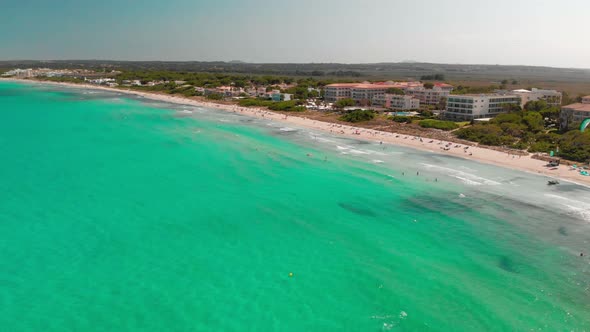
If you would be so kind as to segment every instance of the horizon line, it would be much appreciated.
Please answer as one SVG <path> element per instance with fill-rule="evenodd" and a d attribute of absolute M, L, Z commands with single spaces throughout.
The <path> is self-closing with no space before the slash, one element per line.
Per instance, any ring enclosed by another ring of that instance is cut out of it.
<path fill-rule="evenodd" d="M 564 69 L 586 70 L 590 70 L 590 68 L 580 67 L 562 67 L 546 65 L 503 64 L 468 63 L 452 63 L 438 62 L 418 61 L 410 60 L 386 62 L 305 62 L 251 62 L 239 60 L 129 60 L 107 59 L 11 59 L 9 60 L 0 60 L 0 63 L 9 62 L 61 62 L 90 61 L 121 62 L 160 62 L 183 63 L 225 63 L 263 65 L 287 65 L 291 64 L 296 65 L 324 65 L 328 64 L 337 65 L 369 65 L 392 64 L 423 64 L 438 65 L 461 66 L 494 66 L 517 67 L 534 67 L 541 68 Z"/>

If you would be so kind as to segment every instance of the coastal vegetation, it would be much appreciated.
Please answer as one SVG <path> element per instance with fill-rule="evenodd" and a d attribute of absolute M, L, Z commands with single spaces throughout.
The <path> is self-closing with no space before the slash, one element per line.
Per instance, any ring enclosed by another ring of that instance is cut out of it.
<path fill-rule="evenodd" d="M 431 119 L 420 120 L 419 125 L 424 128 L 430 128 L 439 129 L 447 131 L 453 130 L 459 128 L 459 126 L 456 122 Z"/>
<path fill-rule="evenodd" d="M 547 153 L 553 151 L 555 155 L 570 160 L 584 162 L 590 160 L 590 132 L 581 133 L 575 125 L 560 133 L 556 128 L 559 118 L 560 107 L 550 106 L 544 100 L 526 103 L 523 111 L 514 111 L 499 115 L 488 122 L 474 124 L 454 131 L 453 134 L 459 138 L 492 146 L 502 146 L 534 152 Z"/>
<path fill-rule="evenodd" d="M 416 120 L 416 117 L 410 116 L 398 116 L 396 115 L 391 118 L 394 122 L 401 123 L 412 123 L 415 118 Z"/>
<path fill-rule="evenodd" d="M 500 89 L 501 87 L 496 85 L 482 86 L 468 86 L 460 85 L 454 88 L 451 94 L 455 95 L 472 94 L 476 94 L 491 93 L 495 91 Z"/>
<path fill-rule="evenodd" d="M 362 110 L 358 109 L 353 111 L 348 112 L 342 116 L 341 115 L 340 120 L 348 122 L 355 123 L 367 121 L 374 119 L 376 115 L 374 110 Z"/>
<path fill-rule="evenodd" d="M 356 103 L 353 99 L 349 98 L 344 98 L 339 100 L 334 103 L 334 107 L 341 110 L 345 108 L 346 107 L 350 107 L 356 105 Z"/>
<path fill-rule="evenodd" d="M 247 99 L 243 99 L 238 102 L 238 105 L 244 107 L 267 107 L 272 110 L 276 111 L 295 112 L 300 112 L 305 111 L 305 107 L 301 105 L 301 102 L 296 100 L 284 101 L 275 101 L 249 98 Z"/>

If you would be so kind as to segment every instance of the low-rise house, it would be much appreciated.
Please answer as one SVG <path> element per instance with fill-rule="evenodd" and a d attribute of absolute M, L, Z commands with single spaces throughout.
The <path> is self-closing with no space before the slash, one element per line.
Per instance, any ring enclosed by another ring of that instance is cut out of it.
<path fill-rule="evenodd" d="M 256 96 L 261 97 L 265 97 L 267 93 L 266 88 L 267 87 L 260 87 L 256 88 Z"/>
<path fill-rule="evenodd" d="M 452 95 L 447 98 L 446 109 L 444 115 L 444 117 L 450 120 L 469 121 L 476 119 L 494 117 L 502 113 L 506 112 L 509 105 L 520 105 L 520 97 L 513 94 L 469 94 L 465 95 Z"/>
<path fill-rule="evenodd" d="M 565 130 L 572 124 L 578 123 L 590 117 L 590 96 L 585 96 L 587 97 L 583 97 L 581 103 L 576 103 L 568 105 L 562 107 L 560 114 L 560 129 Z"/>

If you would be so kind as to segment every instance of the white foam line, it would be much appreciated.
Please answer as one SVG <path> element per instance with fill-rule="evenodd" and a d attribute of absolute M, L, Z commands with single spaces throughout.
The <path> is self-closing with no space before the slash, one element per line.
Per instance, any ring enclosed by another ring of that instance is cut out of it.
<path fill-rule="evenodd" d="M 424 166 L 428 168 L 432 168 L 447 172 L 451 175 L 455 177 L 464 181 L 469 181 L 480 184 L 493 185 L 500 185 L 501 183 L 469 173 L 464 172 L 459 170 L 424 163 L 420 163 Z"/>
<path fill-rule="evenodd" d="M 590 220 L 590 204 L 580 201 L 553 194 L 544 194 L 544 196 L 564 201 L 560 203 L 571 211 L 578 214 L 586 220 Z"/>

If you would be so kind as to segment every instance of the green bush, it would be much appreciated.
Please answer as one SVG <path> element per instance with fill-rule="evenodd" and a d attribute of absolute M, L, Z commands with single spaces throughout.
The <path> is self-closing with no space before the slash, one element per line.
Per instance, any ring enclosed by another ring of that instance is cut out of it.
<path fill-rule="evenodd" d="M 394 122 L 403 123 L 410 123 L 412 122 L 414 118 L 409 116 L 393 116 L 392 119 Z"/>
<path fill-rule="evenodd" d="M 305 111 L 305 107 L 300 105 L 300 102 L 296 100 L 290 100 L 292 101 L 287 101 L 273 102 L 269 105 L 268 106 L 269 109 L 277 111 L 297 111 L 295 112 Z"/>
<path fill-rule="evenodd" d="M 590 159 L 590 132 L 585 132 L 583 133 L 578 130 L 573 130 L 566 133 L 560 138 L 558 143 L 560 148 L 559 155 L 567 159 L 576 161 L 585 162 Z"/>
<path fill-rule="evenodd" d="M 536 142 L 530 145 L 528 149 L 529 152 L 541 152 L 546 153 L 552 150 L 556 150 L 556 146 L 548 142 L 544 142 L 540 141 L 542 142 Z"/>
<path fill-rule="evenodd" d="M 272 110 L 277 111 L 284 111 L 291 112 L 293 111 L 298 112 L 305 111 L 305 107 L 301 105 L 301 102 L 297 100 L 285 101 L 275 102 L 270 100 L 252 99 L 241 99 L 237 104 L 243 107 L 250 107 L 254 106 L 259 107 L 267 107 Z"/>
<path fill-rule="evenodd" d="M 487 145 L 492 145 L 497 146 L 502 145 L 511 144 L 516 140 L 510 136 L 503 134 L 502 128 L 495 124 L 478 124 L 468 127 L 462 128 L 454 132 L 457 137 L 471 141 L 478 142 Z"/>
<path fill-rule="evenodd" d="M 340 117 L 340 120 L 348 122 L 356 123 L 359 122 L 367 121 L 371 120 L 375 118 L 375 112 L 371 110 L 354 110 L 354 111 L 346 113 L 346 114 Z"/>
<path fill-rule="evenodd" d="M 449 131 L 449 130 L 453 130 L 459 128 L 458 124 L 454 123 L 456 122 L 448 121 L 436 120 L 432 119 L 428 119 L 426 120 L 421 120 L 419 123 L 420 126 L 424 128 L 432 128 L 444 130 Z"/>
<path fill-rule="evenodd" d="M 205 97 L 208 99 L 215 100 L 222 100 L 223 98 L 224 97 L 220 94 L 214 93 L 213 94 L 209 94 Z"/>

